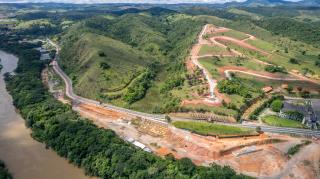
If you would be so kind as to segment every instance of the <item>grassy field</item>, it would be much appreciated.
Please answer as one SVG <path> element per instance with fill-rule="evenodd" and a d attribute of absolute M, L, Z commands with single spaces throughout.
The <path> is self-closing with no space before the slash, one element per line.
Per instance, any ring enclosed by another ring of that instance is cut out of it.
<path fill-rule="evenodd" d="M 244 48 L 236 44 L 229 42 L 224 42 L 224 44 L 229 46 L 229 47 L 238 51 L 251 58 L 256 58 L 262 61 L 263 61 L 280 66 L 286 67 L 285 68 L 289 71 L 293 70 L 297 70 L 302 73 L 306 69 L 312 70 L 311 71 L 316 75 L 320 75 L 319 71 L 319 67 L 315 66 L 315 60 L 317 60 L 318 56 L 311 53 L 308 55 L 302 55 L 300 51 L 300 53 L 293 51 L 286 53 L 282 50 L 278 51 L 274 51 L 269 57 L 262 55 L 258 52 Z M 293 64 L 289 62 L 290 58 L 294 58 L 298 60 L 298 64 Z"/>
<path fill-rule="evenodd" d="M 75 23 L 61 38 L 62 43 L 61 60 L 62 67 L 72 79 L 74 83 L 76 92 L 83 96 L 114 104 L 120 106 L 146 112 L 156 112 L 163 111 L 168 108 L 172 109 L 178 107 L 181 98 L 185 98 L 191 88 L 183 81 L 180 85 L 176 86 L 176 82 L 171 78 L 181 79 L 187 73 L 180 66 L 187 55 L 196 36 L 202 26 L 201 22 L 193 21 L 191 17 L 187 16 L 167 16 L 170 25 L 164 24 L 160 17 L 142 13 L 144 14 L 126 14 L 118 17 L 108 18 L 102 16 L 95 19 L 90 19 L 80 23 Z M 151 65 L 155 76 L 142 86 L 138 87 L 139 79 Z M 140 97 L 133 102 L 129 102 L 124 100 L 125 95 L 129 93 L 128 90 L 133 88 L 140 93 L 144 88 L 143 94 L 139 93 Z M 161 93 L 160 89 L 170 83 L 167 91 Z"/>
<path fill-rule="evenodd" d="M 247 43 L 258 48 L 268 52 L 272 52 L 272 51 L 276 50 L 276 46 L 274 46 L 274 45 L 270 43 L 259 39 L 255 39 L 255 40 L 250 39 L 245 42 Z"/>
<path fill-rule="evenodd" d="M 241 32 L 234 30 L 229 30 L 229 31 L 217 33 L 213 35 L 216 36 L 228 36 L 236 39 L 241 40 L 248 38 L 249 36 L 242 32 Z"/>
<path fill-rule="evenodd" d="M 227 57 L 219 58 L 218 60 L 215 58 L 210 57 L 206 57 L 204 58 L 200 58 L 199 61 L 210 73 L 214 79 L 219 80 L 217 81 L 224 79 L 224 75 L 220 74 L 218 69 L 221 67 L 226 66 L 239 66 L 258 71 L 263 71 L 265 65 L 257 63 L 251 60 L 245 58 L 231 57 Z M 225 94 L 227 98 L 231 99 L 231 104 L 234 105 L 239 109 L 244 103 L 244 98 L 240 96 L 235 94 L 231 95 Z M 248 83 L 243 83 L 247 86 L 253 89 L 254 88 L 258 90 L 262 88 L 263 87 L 257 87 L 257 85 L 252 86 L 252 84 Z M 251 95 L 254 97 L 258 97 L 259 93 L 255 91 L 254 93 L 252 90 Z"/>
<path fill-rule="evenodd" d="M 146 54 L 142 53 L 119 41 L 114 40 L 107 37 L 97 35 L 89 33 L 86 33 L 81 36 L 79 40 L 66 48 L 63 48 L 61 55 L 63 60 L 61 61 L 63 66 L 76 84 L 75 88 L 76 92 L 84 96 L 92 98 L 97 98 L 96 94 L 102 94 L 110 92 L 118 91 L 126 87 L 134 78 L 138 76 L 141 72 L 153 59 L 151 58 L 147 58 Z M 102 62 L 107 64 L 111 67 L 104 70 L 101 66 Z M 106 56 L 100 56 L 99 52 L 103 52 Z"/>
<path fill-rule="evenodd" d="M 199 134 L 206 135 L 243 135 L 254 134 L 255 132 L 256 131 L 244 128 L 229 126 L 216 124 L 204 122 L 183 121 L 182 121 L 175 121 L 172 123 L 175 127 L 188 130 L 195 132 Z"/>
<path fill-rule="evenodd" d="M 260 89 L 266 86 L 272 86 L 273 88 L 277 88 L 282 86 L 280 85 L 286 84 L 293 87 L 295 89 L 298 87 L 302 87 L 303 90 L 306 90 L 311 91 L 311 95 L 314 97 L 319 97 L 320 93 L 318 92 L 320 88 L 320 84 L 310 83 L 312 82 L 300 81 L 287 81 L 273 80 L 262 78 L 257 78 L 254 76 L 252 76 L 240 73 L 235 73 L 235 76 L 240 79 L 241 79 L 242 82 L 249 86 Z M 282 94 L 286 95 L 299 97 L 299 94 L 294 93 L 288 94 L 287 91 L 283 90 Z"/>
<path fill-rule="evenodd" d="M 228 51 L 224 48 L 219 46 L 215 46 L 203 45 L 200 50 L 199 55 L 214 54 L 221 54 L 223 53 Z"/>
<path fill-rule="evenodd" d="M 218 68 L 225 66 L 236 66 L 245 67 L 252 70 L 259 71 L 264 71 L 265 65 L 261 64 L 247 58 L 231 57 L 219 57 L 218 59 L 213 57 L 203 57 L 205 58 L 200 58 L 199 61 L 203 66 L 207 68 L 213 77 L 218 79 L 222 79 L 221 75 L 218 72 Z"/>
<path fill-rule="evenodd" d="M 186 105 L 185 107 L 188 109 L 195 111 L 202 109 L 206 110 L 207 111 L 212 112 L 219 115 L 228 116 L 235 116 L 237 113 L 238 112 L 232 109 L 229 109 L 225 107 L 221 106 L 222 107 L 212 107 L 205 105 L 197 104 L 199 105 Z"/>
<path fill-rule="evenodd" d="M 22 21 L 21 20 L 15 28 L 16 29 L 25 29 L 29 28 L 33 25 L 47 25 L 51 24 L 52 25 L 49 21 L 48 19 L 38 19 L 36 20 Z"/>
<path fill-rule="evenodd" d="M 262 117 L 262 121 L 267 124 L 273 126 L 283 127 L 296 128 L 304 128 L 304 125 L 300 123 L 302 122 L 287 119 L 283 119 L 277 116 L 269 115 L 270 116 L 266 116 Z"/>

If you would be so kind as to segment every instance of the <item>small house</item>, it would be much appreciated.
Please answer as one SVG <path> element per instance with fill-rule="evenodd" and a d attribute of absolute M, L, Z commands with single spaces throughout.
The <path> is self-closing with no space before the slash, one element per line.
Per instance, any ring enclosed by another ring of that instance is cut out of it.
<path fill-rule="evenodd" d="M 272 91 L 273 90 L 272 86 L 267 86 L 263 88 L 262 87 L 262 91 L 265 93 L 268 93 Z"/>

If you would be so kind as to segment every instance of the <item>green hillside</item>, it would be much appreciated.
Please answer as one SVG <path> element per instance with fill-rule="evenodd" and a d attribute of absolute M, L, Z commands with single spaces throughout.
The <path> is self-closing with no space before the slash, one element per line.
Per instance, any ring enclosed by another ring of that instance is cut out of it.
<path fill-rule="evenodd" d="M 195 20 L 190 16 L 175 14 L 167 14 L 159 16 L 153 16 L 148 13 L 141 13 L 137 14 L 125 14 L 111 19 L 100 16 L 85 20 L 74 25 L 60 37 L 62 47 L 60 64 L 72 79 L 74 83 L 76 93 L 83 96 L 115 104 L 121 106 L 147 112 L 166 112 L 175 110 L 179 107 L 180 96 L 175 91 L 182 88 L 186 89 L 184 81 L 185 71 L 184 62 L 194 41 L 204 22 L 203 21 Z"/>

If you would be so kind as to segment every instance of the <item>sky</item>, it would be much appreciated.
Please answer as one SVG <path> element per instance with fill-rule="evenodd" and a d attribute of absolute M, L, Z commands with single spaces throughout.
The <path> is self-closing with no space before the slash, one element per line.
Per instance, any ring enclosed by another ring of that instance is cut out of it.
<path fill-rule="evenodd" d="M 233 1 L 242 2 L 246 0 L 0 0 L 0 3 L 24 3 L 31 2 L 36 3 L 47 2 L 66 3 L 75 3 L 80 4 L 85 3 L 85 4 L 104 3 L 160 3 L 158 4 L 164 3 L 162 4 L 169 3 L 194 3 L 223 3 Z M 286 0 L 289 1 L 299 1 L 297 0 Z"/>

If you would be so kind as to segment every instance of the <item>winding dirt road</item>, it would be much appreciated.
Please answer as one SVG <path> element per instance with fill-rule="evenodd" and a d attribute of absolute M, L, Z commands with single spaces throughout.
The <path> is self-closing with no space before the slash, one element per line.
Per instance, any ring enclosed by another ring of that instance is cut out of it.
<path fill-rule="evenodd" d="M 213 34 L 221 31 L 225 32 L 231 29 L 220 27 L 215 27 L 210 29 L 211 24 L 206 24 L 203 28 L 198 37 L 198 43 L 193 46 L 190 54 L 192 63 L 203 71 L 205 78 L 208 82 L 209 86 L 210 95 L 209 99 L 213 99 L 214 103 L 219 103 L 223 100 L 220 99 L 216 89 L 217 80 L 213 79 L 211 75 L 206 68 L 199 63 L 198 59 L 200 58 L 217 56 L 218 57 L 234 57 L 238 56 L 245 57 L 245 55 L 238 51 L 234 49 L 230 49 L 231 55 L 207 54 L 199 56 L 199 52 L 202 46 L 205 45 L 218 46 L 223 48 L 227 48 L 228 46 L 224 44 L 224 42 L 233 43 L 247 49 L 255 51 L 262 55 L 267 56 L 271 55 L 271 54 L 249 44 L 245 42 L 250 39 L 255 41 L 256 37 L 247 33 L 249 37 L 243 40 L 239 40 L 228 36 L 214 36 L 209 39 L 204 39 L 205 34 Z M 223 71 L 223 72 L 228 79 L 231 79 L 231 72 L 235 72 L 272 80 L 287 81 L 306 81 L 317 84 L 320 84 L 319 80 L 314 80 L 300 75 L 293 72 L 287 72 L 290 74 L 285 77 L 277 77 L 273 74 L 266 73 L 264 74 L 250 70 L 246 69 L 234 69 L 230 68 L 232 69 L 227 69 Z M 255 58 L 250 58 L 258 63 L 266 65 L 273 65 Z"/>

